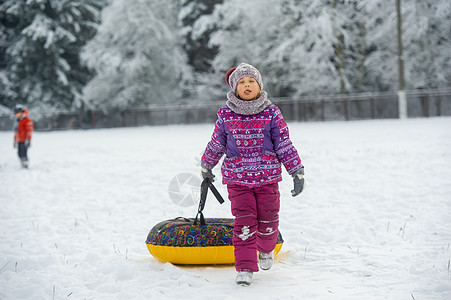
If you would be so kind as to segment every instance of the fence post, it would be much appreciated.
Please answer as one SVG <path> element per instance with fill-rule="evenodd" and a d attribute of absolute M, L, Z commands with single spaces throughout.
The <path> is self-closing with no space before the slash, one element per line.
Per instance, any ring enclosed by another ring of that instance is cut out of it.
<path fill-rule="evenodd" d="M 436 103 L 437 109 L 436 107 L 437 112 L 437 116 L 441 116 L 441 96 L 439 95 L 437 95 L 436 99 Z"/>
<path fill-rule="evenodd" d="M 122 110 L 120 113 L 122 123 L 122 127 L 127 127 L 126 118 L 127 110 L 125 109 L 126 110 Z"/>
<path fill-rule="evenodd" d="M 345 119 L 348 120 L 349 120 L 349 107 L 348 107 L 349 105 L 347 97 L 343 97 L 345 98 L 342 98 L 342 100 L 344 104 Z"/>
<path fill-rule="evenodd" d="M 363 112 L 362 105 L 363 99 L 357 98 L 355 100 L 355 104 L 357 111 L 358 119 L 364 119 L 365 117 Z"/>
<path fill-rule="evenodd" d="M 133 113 L 133 123 L 136 128 L 138 122 L 137 119 L 137 110 L 134 110 Z"/>
<path fill-rule="evenodd" d="M 82 129 L 83 127 L 83 109 L 79 109 L 78 114 L 78 129 Z"/>
<path fill-rule="evenodd" d="M 306 121 L 305 107 L 305 103 L 304 102 L 300 102 L 300 121 Z"/>
<path fill-rule="evenodd" d="M 370 99 L 370 104 L 371 118 L 374 119 L 375 119 L 375 103 L 374 98 L 372 95 Z"/>
<path fill-rule="evenodd" d="M 298 104 L 298 101 L 294 99 L 293 102 L 293 110 L 295 115 L 294 116 L 294 120 L 297 122 L 299 122 Z"/>
<path fill-rule="evenodd" d="M 92 128 L 96 128 L 96 116 L 95 111 L 91 111 L 91 124 Z"/>
<path fill-rule="evenodd" d="M 423 93 L 421 96 L 421 99 L 423 111 L 423 115 L 426 117 L 430 117 L 429 97 L 428 94 Z"/>
<path fill-rule="evenodd" d="M 404 119 L 408 117 L 407 108 L 407 103 L 406 94 L 404 90 L 399 90 L 398 93 L 398 116 L 400 119 Z"/>

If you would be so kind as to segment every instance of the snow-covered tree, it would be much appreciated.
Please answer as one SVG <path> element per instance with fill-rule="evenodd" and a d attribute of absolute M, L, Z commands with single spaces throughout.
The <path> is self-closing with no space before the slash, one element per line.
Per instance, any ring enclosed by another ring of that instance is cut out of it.
<path fill-rule="evenodd" d="M 347 14 L 341 13 L 342 7 L 334 1 L 300 1 L 294 0 L 285 2 L 286 10 L 290 11 L 291 20 L 287 20 L 287 29 L 289 33 L 289 38 L 277 48 L 278 52 L 283 53 L 287 60 L 291 80 L 297 77 L 297 83 L 292 83 L 296 88 L 292 93 L 296 95 L 327 94 L 345 92 L 349 90 L 349 64 L 346 63 L 348 59 L 346 55 L 349 50 L 351 38 L 350 32 L 345 30 L 349 23 Z"/>
<path fill-rule="evenodd" d="M 403 38 L 405 42 L 406 64 L 406 81 L 408 89 L 431 89 L 451 87 L 451 2 L 445 0 L 433 1 L 435 2 L 415 0 L 416 1 L 403 1 L 405 13 L 404 22 L 405 22 Z"/>
<path fill-rule="evenodd" d="M 451 78 L 451 55 L 449 50 L 451 46 L 451 27 L 449 26 L 451 18 L 451 2 L 445 0 L 435 1 L 426 1 L 417 0 L 413 1 L 401 1 L 402 23 L 402 37 L 404 48 L 404 57 L 406 89 L 412 89 L 425 88 L 429 89 L 450 87 Z M 388 4 L 383 0 L 363 0 L 360 4 L 367 13 L 367 39 L 370 52 L 367 57 L 366 64 L 368 75 L 374 83 L 372 90 L 377 91 L 396 90 L 398 86 L 397 44 L 396 25 L 396 7 L 394 2 Z"/>
<path fill-rule="evenodd" d="M 368 73 L 369 80 L 372 84 L 369 91 L 394 91 L 398 89 L 398 61 L 397 38 L 397 24 L 396 1 L 388 2 L 381 0 L 363 0 L 360 4 L 363 12 L 369 17 L 366 20 L 367 43 L 369 49 L 365 63 Z M 406 25 L 405 19 L 404 21 L 403 27 L 407 26 Z"/>
<path fill-rule="evenodd" d="M 177 27 L 177 1 L 137 0 L 132 3 L 120 0 L 114 0 L 102 11 L 102 23 L 95 38 L 84 48 L 83 57 L 91 68 L 95 70 L 97 74 L 84 89 L 84 95 L 93 107 L 98 107 L 105 110 L 111 108 L 124 109 L 130 106 L 154 104 L 174 103 L 180 100 L 184 86 L 191 76 L 186 61 L 186 56 L 181 47 Z"/>
<path fill-rule="evenodd" d="M 122 1 L 118 0 L 2 0 L 0 6 L 0 104 L 10 106 L 18 101 L 40 108 L 68 108 L 79 107 L 83 101 L 88 105 L 105 109 L 181 101 L 188 96 L 197 100 L 222 100 L 227 90 L 223 76 L 227 69 L 241 62 L 252 63 L 262 72 L 266 90 L 274 97 L 381 91 L 395 91 L 398 86 L 396 15 L 396 2 L 383 0 L 247 0 L 169 0 L 165 1 L 149 0 Z M 449 49 L 451 45 L 451 0 L 426 1 L 418 0 L 402 0 L 404 57 L 406 89 L 426 89 L 450 87 L 451 77 L 451 61 Z M 110 5 L 103 12 L 100 30 L 93 40 L 84 46 L 94 35 L 101 18 L 100 11 L 107 1 Z M 78 56 L 83 47 L 82 62 Z"/>
<path fill-rule="evenodd" d="M 214 74 L 204 76 L 204 89 L 200 88 L 200 97 L 204 97 L 208 100 L 217 100 L 223 98 L 228 88 L 224 81 L 224 74 L 230 68 L 242 62 L 246 62 L 255 66 L 261 71 L 264 78 L 265 85 L 265 89 L 273 91 L 274 89 L 271 85 L 271 74 L 264 72 L 271 67 L 267 60 L 269 52 L 274 46 L 274 40 L 278 35 L 281 15 L 278 11 L 278 6 L 274 5 L 274 1 L 266 0 L 253 0 L 249 1 L 229 0 L 217 6 L 212 16 L 216 21 L 215 25 L 218 29 L 211 35 L 210 43 L 218 49 L 218 53 L 212 63 Z"/>
<path fill-rule="evenodd" d="M 242 61 L 247 61 L 255 65 L 263 72 L 266 88 L 272 96 L 290 96 L 347 93 L 396 90 L 398 78 L 396 20 L 396 3 L 382 0 L 317 0 L 313 1 L 285 0 L 279 2 L 250 0 L 244 2 L 236 0 L 229 0 L 218 6 L 212 15 L 216 21 L 217 30 L 212 33 L 211 43 L 219 48 L 213 64 L 218 91 L 222 94 L 225 87 L 219 84 L 223 73 L 231 66 Z M 445 0 L 430 2 L 416 1 L 402 1 L 405 63 L 408 89 L 425 87 L 429 88 L 449 86 L 450 79 L 450 37 L 450 2 Z M 205 76 L 206 83 L 211 84 L 211 76 Z"/>
<path fill-rule="evenodd" d="M 0 24 L 0 104 L 11 108 L 14 104 L 14 100 L 18 96 L 12 88 L 12 84 L 8 77 L 8 73 L 6 69 L 7 64 L 6 57 L 6 50 L 8 47 L 8 36 L 13 35 L 7 31 L 11 31 L 2 21 Z M 4 20 L 2 14 L 0 14 L 0 19 Z"/>
<path fill-rule="evenodd" d="M 211 63 L 217 52 L 216 47 L 210 44 L 210 36 L 216 29 L 216 21 L 212 13 L 216 5 L 222 3 L 224 0 L 180 0 L 180 4 L 181 6 L 178 15 L 178 21 L 180 25 L 181 37 L 184 39 L 183 48 L 186 52 L 188 56 L 188 62 L 193 68 L 194 72 L 207 72 L 211 71 Z"/>
<path fill-rule="evenodd" d="M 219 51 L 214 64 L 217 70 L 224 71 L 229 67 L 241 61 L 247 61 L 256 65 L 264 74 L 266 86 L 271 95 L 276 96 L 335 93 L 349 91 L 350 87 L 348 75 L 354 73 L 347 69 L 346 61 L 350 60 L 348 53 L 351 48 L 348 44 L 352 41 L 350 31 L 345 29 L 352 28 L 346 14 L 342 13 L 344 4 L 337 5 L 336 1 L 310 1 L 288 0 L 282 1 L 275 5 L 274 1 L 247 1 L 229 0 L 218 8 L 219 30 L 213 34 L 212 42 L 218 45 Z"/>
<path fill-rule="evenodd" d="M 4 50 L 6 61 L 2 83 L 9 85 L 9 90 L 16 94 L 3 95 L 8 103 L 12 101 L 25 103 L 34 108 L 49 110 L 50 108 L 69 109 L 77 104 L 82 87 L 88 79 L 90 73 L 80 64 L 79 55 L 80 48 L 95 34 L 96 26 L 100 18 L 99 12 L 105 0 L 4 0 L 0 6 L 0 18 L 7 29 L 6 46 Z"/>

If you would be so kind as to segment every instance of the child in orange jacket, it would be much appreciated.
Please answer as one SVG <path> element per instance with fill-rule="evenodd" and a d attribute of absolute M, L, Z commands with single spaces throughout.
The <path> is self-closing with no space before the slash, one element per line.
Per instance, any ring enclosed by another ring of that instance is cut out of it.
<path fill-rule="evenodd" d="M 15 106 L 14 111 L 16 119 L 14 125 L 15 134 L 14 137 L 14 148 L 18 148 L 18 155 L 20 159 L 23 168 L 28 168 L 29 164 L 28 158 L 27 151 L 31 144 L 31 140 L 33 129 L 33 121 L 29 118 L 28 114 L 28 110 L 22 105 L 19 104 Z"/>

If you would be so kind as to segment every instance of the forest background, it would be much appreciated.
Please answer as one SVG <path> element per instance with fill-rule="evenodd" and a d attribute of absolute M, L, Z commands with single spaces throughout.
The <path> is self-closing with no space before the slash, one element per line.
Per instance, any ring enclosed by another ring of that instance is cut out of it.
<path fill-rule="evenodd" d="M 396 0 L 315 0 L 311 1 L 289 0 L 162 0 L 0 0 L 0 110 L 7 111 L 17 103 L 21 103 L 36 111 L 123 110 L 132 107 L 147 107 L 157 105 L 197 103 L 224 99 L 227 89 L 223 77 L 226 70 L 241 62 L 248 62 L 257 67 L 263 75 L 265 87 L 271 97 L 300 97 L 304 96 L 396 91 L 398 87 L 398 57 Z M 403 52 L 406 90 L 434 90 L 451 88 L 451 1 L 445 0 L 401 0 Z"/>

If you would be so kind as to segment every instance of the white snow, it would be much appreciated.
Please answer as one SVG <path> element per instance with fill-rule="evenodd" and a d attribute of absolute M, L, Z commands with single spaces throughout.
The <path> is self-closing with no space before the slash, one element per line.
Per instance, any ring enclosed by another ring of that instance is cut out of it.
<path fill-rule="evenodd" d="M 149 254 L 145 242 L 149 230 L 160 221 L 178 216 L 195 217 L 197 203 L 187 207 L 178 206 L 169 199 L 168 184 L 178 174 L 185 172 L 199 174 L 198 160 L 212 133 L 213 125 L 170 126 L 49 132 L 35 132 L 30 151 L 31 169 L 22 171 L 12 146 L 12 132 L 0 132 L 0 299 L 254 299 L 257 295 L 261 299 L 451 299 L 451 166 L 451 117 L 443 118 L 312 123 L 289 123 L 292 140 L 300 152 L 306 169 L 307 188 L 298 198 L 291 198 L 292 181 L 285 171 L 281 189 L 280 229 L 285 241 L 272 269 L 256 273 L 251 287 L 240 287 L 234 283 L 235 271 L 233 266 L 182 267 L 159 262 Z M 231 217 L 229 201 L 221 205 L 211 196 L 204 211 L 206 217 Z M 216 186 L 223 196 L 227 196 L 226 189 L 219 181 L 219 168 L 215 168 Z"/>

